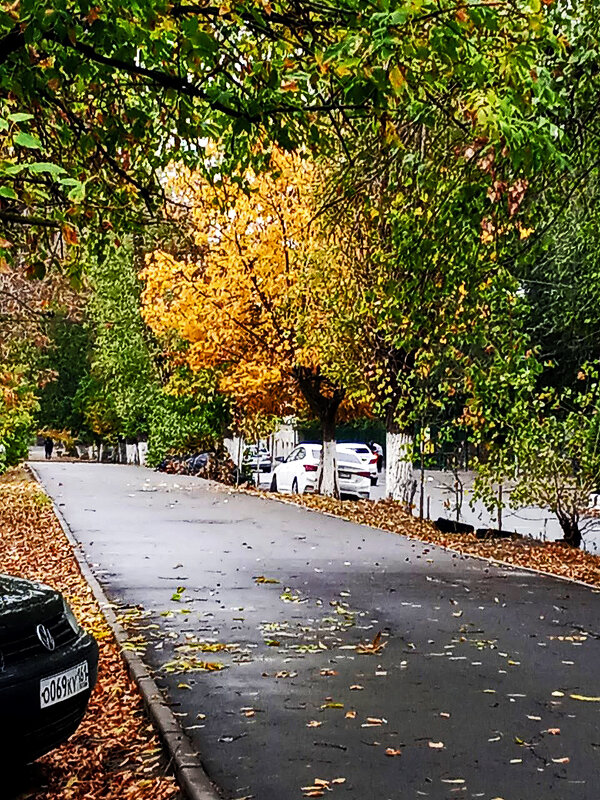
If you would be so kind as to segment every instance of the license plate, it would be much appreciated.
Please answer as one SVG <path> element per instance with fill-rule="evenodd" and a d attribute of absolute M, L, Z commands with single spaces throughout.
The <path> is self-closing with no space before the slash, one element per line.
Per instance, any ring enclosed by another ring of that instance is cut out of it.
<path fill-rule="evenodd" d="M 348 479 L 351 477 L 351 473 L 347 472 L 344 472 L 340 471 L 339 473 L 339 477 L 341 478 Z"/>
<path fill-rule="evenodd" d="M 88 662 L 83 662 L 70 669 L 40 681 L 40 707 L 44 708 L 66 700 L 88 689 L 89 685 Z"/>

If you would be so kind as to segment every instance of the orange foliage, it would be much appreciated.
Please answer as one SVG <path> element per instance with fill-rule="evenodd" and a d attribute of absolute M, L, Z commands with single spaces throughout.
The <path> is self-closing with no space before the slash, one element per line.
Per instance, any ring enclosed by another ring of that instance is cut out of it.
<path fill-rule="evenodd" d="M 175 347 L 180 342 L 179 354 L 192 370 L 215 369 L 220 375 L 220 390 L 232 396 L 246 415 L 262 412 L 277 414 L 292 412 L 299 404 L 296 376 L 299 367 L 319 371 L 319 353 L 307 344 L 305 333 L 317 318 L 314 303 L 303 282 L 313 256 L 322 245 L 313 227 L 312 193 L 315 176 L 312 164 L 297 155 L 274 151 L 268 173 L 245 173 L 243 189 L 236 178 L 224 176 L 212 184 L 195 173 L 178 173 L 171 188 L 175 195 L 193 199 L 190 221 L 194 240 L 200 254 L 199 259 L 179 259 L 161 250 L 150 254 L 141 275 L 146 284 L 142 299 L 144 319 L 154 332 Z"/>

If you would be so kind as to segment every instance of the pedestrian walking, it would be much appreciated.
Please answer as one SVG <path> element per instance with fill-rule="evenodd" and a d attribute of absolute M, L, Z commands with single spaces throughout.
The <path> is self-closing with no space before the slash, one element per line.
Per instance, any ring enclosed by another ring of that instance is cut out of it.
<path fill-rule="evenodd" d="M 370 448 L 377 457 L 377 469 L 378 473 L 382 473 L 383 463 L 383 448 L 376 442 L 372 441 L 370 444 Z"/>
<path fill-rule="evenodd" d="M 53 439 L 47 436 L 44 440 L 45 459 L 49 460 L 51 459 L 54 445 L 53 443 Z"/>

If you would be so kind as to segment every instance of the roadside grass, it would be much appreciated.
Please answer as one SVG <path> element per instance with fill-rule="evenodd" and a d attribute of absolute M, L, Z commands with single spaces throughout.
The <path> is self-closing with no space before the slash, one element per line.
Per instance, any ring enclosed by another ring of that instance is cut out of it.
<path fill-rule="evenodd" d="M 500 562 L 512 566 L 533 569 L 560 577 L 585 583 L 593 587 L 600 587 L 600 557 L 565 545 L 560 542 L 545 542 L 527 537 L 516 537 L 512 539 L 498 539 L 480 540 L 473 534 L 442 534 L 431 522 L 418 519 L 402 509 L 399 503 L 389 500 L 374 501 L 360 500 L 341 500 L 315 495 L 297 495 L 283 498 L 277 494 L 277 499 L 336 516 L 360 524 L 385 530 L 446 548 L 458 553 Z M 254 489 L 248 489 L 251 493 L 273 498 L 272 494 Z"/>
<path fill-rule="evenodd" d="M 160 742 L 144 711 L 142 700 L 135 685 L 129 678 L 121 658 L 118 646 L 87 583 L 81 574 L 71 547 L 56 518 L 48 497 L 24 469 L 18 468 L 10 471 L 0 478 L 0 572 L 43 582 L 61 591 L 71 605 L 81 624 L 97 638 L 100 650 L 99 677 L 85 717 L 80 727 L 67 743 L 37 761 L 34 765 L 15 770 L 7 786 L 3 777 L 2 797 L 40 800 L 179 800 L 180 794 L 174 779 L 166 767 Z"/>

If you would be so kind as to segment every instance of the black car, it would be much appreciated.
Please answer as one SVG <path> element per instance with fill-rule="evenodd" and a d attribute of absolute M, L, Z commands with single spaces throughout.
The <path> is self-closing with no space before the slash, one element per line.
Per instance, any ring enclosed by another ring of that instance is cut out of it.
<path fill-rule="evenodd" d="M 82 630 L 61 594 L 46 585 L 0 574 L 0 760 L 24 763 L 31 761 L 64 742 L 78 727 L 85 713 L 90 695 L 96 681 L 98 664 L 98 647 L 93 637 Z"/>

